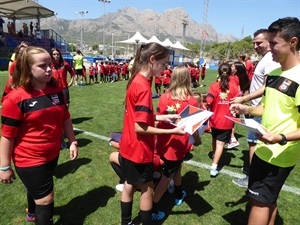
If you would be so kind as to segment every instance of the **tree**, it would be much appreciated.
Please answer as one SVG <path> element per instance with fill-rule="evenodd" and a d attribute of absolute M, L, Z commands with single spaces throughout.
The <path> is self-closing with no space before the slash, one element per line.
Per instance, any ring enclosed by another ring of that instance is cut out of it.
<path fill-rule="evenodd" d="M 97 44 L 93 44 L 92 47 L 93 50 L 99 50 L 99 45 Z"/>

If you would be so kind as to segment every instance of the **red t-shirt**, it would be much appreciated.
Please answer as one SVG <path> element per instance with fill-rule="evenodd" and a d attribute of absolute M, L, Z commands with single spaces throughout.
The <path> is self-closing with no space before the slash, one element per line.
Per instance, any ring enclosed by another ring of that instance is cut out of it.
<path fill-rule="evenodd" d="M 252 62 L 250 61 L 252 60 L 247 60 L 245 65 L 247 74 L 250 82 L 251 82 L 254 72 L 254 67 Z"/>
<path fill-rule="evenodd" d="M 126 93 L 124 117 L 122 136 L 120 143 L 120 154 L 125 158 L 136 163 L 146 163 L 153 162 L 154 148 L 154 135 L 145 135 L 139 134 L 135 132 L 134 123 L 139 122 L 144 123 L 150 126 L 154 127 L 154 118 L 152 98 L 152 92 L 148 80 L 142 74 L 137 74 L 130 85 Z"/>
<path fill-rule="evenodd" d="M 206 99 L 207 103 L 211 105 L 211 111 L 215 113 L 210 117 L 210 127 L 215 128 L 223 130 L 232 129 L 234 125 L 233 121 L 229 120 L 224 115 L 232 117 L 232 115 L 229 110 L 230 106 L 229 101 L 233 98 L 239 95 L 238 87 L 233 83 L 229 82 L 229 89 L 226 93 L 222 92 L 221 91 L 220 86 L 220 82 L 215 82 L 210 85 L 208 93 Z"/>
<path fill-rule="evenodd" d="M 75 74 L 73 68 L 70 66 L 68 62 L 64 61 L 62 65 L 52 64 L 52 76 L 57 80 L 59 87 L 63 88 L 67 88 L 68 86 L 67 77 L 67 73 L 69 72 L 72 78 Z"/>
<path fill-rule="evenodd" d="M 190 146 L 188 142 L 189 134 L 186 133 L 185 135 L 165 134 L 157 135 L 157 142 L 156 146 L 157 152 L 160 157 L 164 157 L 165 159 L 174 161 L 183 160 L 185 154 L 189 152 Z M 157 115 L 170 114 L 179 114 L 187 105 L 191 105 L 197 107 L 198 107 L 198 103 L 196 99 L 192 96 L 191 96 L 185 101 L 173 100 L 170 93 L 164 93 L 160 98 L 157 109 Z M 157 126 L 158 128 L 169 129 L 173 129 L 174 125 L 167 123 L 163 122 L 159 122 Z"/>
<path fill-rule="evenodd" d="M 201 76 L 205 76 L 206 74 L 206 66 L 202 66 L 201 69 Z"/>
<path fill-rule="evenodd" d="M 94 66 L 90 66 L 89 69 L 89 75 L 93 76 L 95 73 L 95 67 Z"/>
<path fill-rule="evenodd" d="M 4 100 L 2 110 L 2 136 L 14 139 L 14 148 L 12 157 L 15 165 L 18 167 L 28 167 L 41 165 L 54 159 L 58 156 L 60 149 L 60 145 L 63 127 L 62 126 L 64 121 L 70 118 L 70 115 L 65 103 L 65 98 L 61 88 L 46 86 L 45 90 L 40 91 L 36 90 L 28 92 L 21 88 L 11 91 Z"/>
<path fill-rule="evenodd" d="M 16 67 L 16 62 L 18 61 L 14 60 L 16 61 L 13 61 L 9 67 L 8 71 L 10 76 L 12 76 L 14 74 Z"/>

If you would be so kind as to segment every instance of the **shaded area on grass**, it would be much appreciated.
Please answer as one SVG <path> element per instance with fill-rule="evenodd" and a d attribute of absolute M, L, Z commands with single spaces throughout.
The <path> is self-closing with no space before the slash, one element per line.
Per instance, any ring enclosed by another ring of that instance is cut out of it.
<path fill-rule="evenodd" d="M 79 124 L 92 119 L 95 117 L 80 117 L 78 118 L 73 118 L 72 121 L 73 124 Z"/>
<path fill-rule="evenodd" d="M 63 206 L 55 207 L 54 214 L 60 217 L 54 225 L 80 225 L 85 224 L 84 222 L 86 217 L 93 213 L 97 210 L 101 210 L 101 208 L 106 206 L 110 198 L 114 197 L 116 193 L 114 189 L 110 187 L 106 186 L 102 186 L 89 191 L 83 195 L 73 198 L 70 202 Z M 101 224 L 101 218 L 99 218 L 99 224 Z"/>
<path fill-rule="evenodd" d="M 78 169 L 79 168 L 83 165 L 85 165 L 89 164 L 92 160 L 88 158 L 79 158 L 73 161 L 68 161 L 64 163 L 58 165 L 54 173 L 54 175 L 55 177 L 60 179 L 67 175 L 71 173 L 75 173 Z"/>

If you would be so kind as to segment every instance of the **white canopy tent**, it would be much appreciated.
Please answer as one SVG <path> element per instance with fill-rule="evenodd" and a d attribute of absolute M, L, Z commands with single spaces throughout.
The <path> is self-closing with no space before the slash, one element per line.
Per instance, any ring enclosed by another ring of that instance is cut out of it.
<path fill-rule="evenodd" d="M 162 42 L 164 46 L 169 47 L 171 48 L 174 44 L 167 38 Z"/>
<path fill-rule="evenodd" d="M 143 37 L 140 33 L 140 32 L 137 31 L 132 37 L 128 39 L 123 41 L 119 41 L 118 43 L 131 44 L 137 44 L 144 43 L 148 43 L 147 39 Z"/>
<path fill-rule="evenodd" d="M 178 41 L 174 44 L 172 45 L 174 46 L 170 46 L 173 48 L 182 50 L 186 50 L 190 51 L 191 50 L 185 47 Z"/>
<path fill-rule="evenodd" d="M 156 36 L 152 36 L 147 42 L 147 43 L 154 42 L 164 46 L 166 45 L 162 44 L 164 43 L 160 41 Z"/>

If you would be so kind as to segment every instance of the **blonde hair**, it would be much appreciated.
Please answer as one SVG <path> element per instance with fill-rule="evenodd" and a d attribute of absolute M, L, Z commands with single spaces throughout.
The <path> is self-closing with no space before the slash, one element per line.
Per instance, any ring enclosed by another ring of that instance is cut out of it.
<path fill-rule="evenodd" d="M 188 70 L 184 65 L 176 66 L 172 73 L 170 86 L 168 90 L 171 94 L 173 99 L 175 99 L 183 101 L 188 99 L 192 94 L 192 90 L 191 86 L 192 86 L 191 82 L 191 78 L 190 74 Z"/>
<path fill-rule="evenodd" d="M 26 90 L 32 90 L 34 89 L 33 84 L 33 77 L 31 73 L 31 68 L 32 66 L 35 62 L 33 55 L 44 53 L 49 54 L 45 49 L 38 47 L 32 47 L 30 46 L 22 51 L 18 58 L 17 57 L 16 67 L 15 71 L 13 75 L 13 79 L 12 86 L 13 88 L 22 87 Z M 52 86 L 56 86 L 56 82 L 54 78 L 52 77 L 48 83 Z"/>

